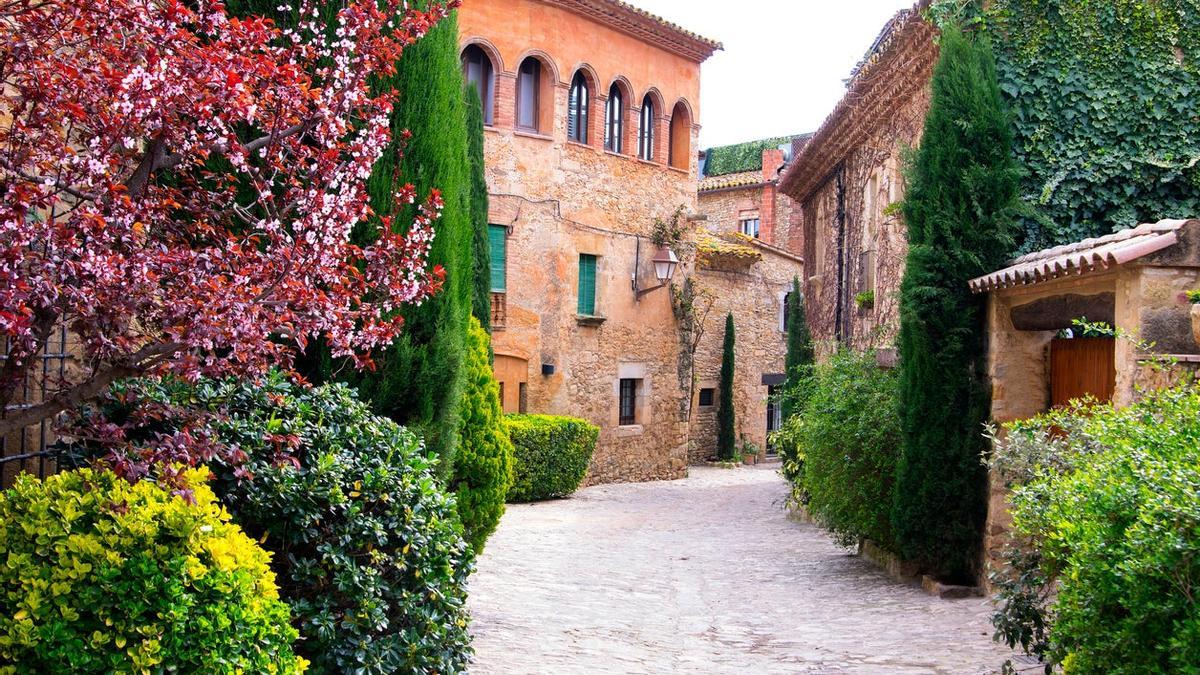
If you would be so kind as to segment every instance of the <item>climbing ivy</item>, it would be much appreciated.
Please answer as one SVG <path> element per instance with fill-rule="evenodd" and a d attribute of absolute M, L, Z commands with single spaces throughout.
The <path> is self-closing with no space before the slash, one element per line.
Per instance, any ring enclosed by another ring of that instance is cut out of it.
<path fill-rule="evenodd" d="M 931 11 L 932 20 L 972 25 L 991 34 L 1001 88 L 1013 116 L 1014 152 L 1025 170 L 1021 193 L 1030 208 L 1024 218 L 1024 251 L 1100 235 L 1140 222 L 1200 215 L 1200 107 L 1195 106 L 1200 90 L 1200 0 L 993 0 L 985 12 L 973 11 L 961 0 L 940 0 Z"/>
<path fill-rule="evenodd" d="M 762 154 L 763 150 L 776 148 L 782 145 L 790 144 L 795 137 L 790 135 L 707 149 L 706 154 L 704 174 L 708 176 L 715 176 L 750 171 L 758 171 L 762 169 Z"/>

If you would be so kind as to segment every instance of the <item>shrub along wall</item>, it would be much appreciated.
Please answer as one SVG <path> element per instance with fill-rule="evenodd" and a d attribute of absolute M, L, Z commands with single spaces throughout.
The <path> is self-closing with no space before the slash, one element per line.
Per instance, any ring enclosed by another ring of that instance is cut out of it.
<path fill-rule="evenodd" d="M 794 493 L 816 520 L 831 531 L 839 543 L 850 546 L 865 538 L 893 551 L 896 547 L 890 523 L 896 465 L 899 453 L 900 431 L 897 410 L 897 375 L 876 367 L 874 354 L 841 351 L 813 369 L 810 376 L 800 379 L 787 397 L 797 405 L 797 412 L 774 439 L 781 444 L 785 464 L 796 463 L 785 471 L 793 485 Z"/>
<path fill-rule="evenodd" d="M 599 428 L 581 419 L 546 415 L 507 415 L 504 421 L 514 445 L 514 482 L 508 493 L 508 502 L 523 502 L 549 499 L 567 496 L 576 490 L 584 478 L 598 440 Z"/>
<path fill-rule="evenodd" d="M 296 647 L 318 673 L 459 672 L 465 667 L 470 654 L 465 582 L 472 569 L 470 549 L 463 538 L 453 499 L 445 494 L 434 477 L 435 458 L 414 434 L 371 412 L 346 385 L 334 384 L 312 389 L 298 387 L 276 372 L 260 383 L 202 381 L 194 386 L 176 382 L 130 381 L 118 384 L 92 422 L 122 425 L 129 444 L 120 448 L 91 448 L 92 455 L 114 449 L 119 453 L 187 434 L 239 449 L 230 462 L 213 460 L 214 490 L 244 530 L 272 552 L 283 598 L 291 604 L 302 639 Z M 201 410 L 211 415 L 200 427 L 185 428 L 180 421 L 196 419 L 190 412 L 181 418 L 172 411 Z"/>
<path fill-rule="evenodd" d="M 1015 488 L 1012 499 L 1016 541 L 1008 554 L 1010 567 L 992 578 L 1000 590 L 1001 608 L 994 619 L 999 637 L 1076 673 L 1133 673 L 1195 672 L 1200 663 L 1200 470 L 1200 390 L 1191 385 L 1154 393 L 1126 409 L 1115 410 L 1109 405 L 1084 406 L 1009 425 L 1007 440 L 998 443 L 992 464 Z"/>
<path fill-rule="evenodd" d="M 40 481 L 24 473 L 12 488 L 0 493 L 0 579 L 0 673 L 226 672 L 301 673 L 305 663 L 291 651 L 298 632 L 289 624 L 289 609 L 279 598 L 268 554 L 230 521 L 204 482 L 205 469 L 186 473 L 183 484 L 191 490 L 192 502 L 150 482 L 130 483 L 108 471 L 84 469 L 59 474 Z"/>

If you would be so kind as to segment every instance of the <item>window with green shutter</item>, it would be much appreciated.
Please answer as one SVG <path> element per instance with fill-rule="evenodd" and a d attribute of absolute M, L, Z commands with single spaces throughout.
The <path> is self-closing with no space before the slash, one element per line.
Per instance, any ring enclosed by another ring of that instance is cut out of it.
<path fill-rule="evenodd" d="M 578 300 L 578 314 L 584 316 L 596 316 L 596 277 L 597 257 L 593 255 L 581 254 L 579 259 Z"/>
<path fill-rule="evenodd" d="M 489 225 L 488 230 L 490 250 L 490 279 L 492 292 L 506 292 L 506 247 L 507 227 L 500 225 Z"/>

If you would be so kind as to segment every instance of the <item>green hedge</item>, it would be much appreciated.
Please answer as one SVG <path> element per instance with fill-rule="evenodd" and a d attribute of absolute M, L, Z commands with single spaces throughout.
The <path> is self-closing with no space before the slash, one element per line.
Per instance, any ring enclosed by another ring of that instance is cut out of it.
<path fill-rule="evenodd" d="M 811 375 L 798 380 L 797 391 L 791 397 L 799 409 L 775 439 L 780 442 L 797 500 L 844 545 L 855 545 L 865 537 L 892 551 L 897 547 L 889 524 L 900 441 L 900 423 L 897 406 L 898 374 L 877 368 L 874 353 L 859 354 L 842 350 L 811 370 Z"/>
<path fill-rule="evenodd" d="M 1001 608 L 994 620 L 1000 638 L 1063 666 L 1067 672 L 1142 673 L 1197 672 L 1200 662 L 1200 388 L 1189 386 L 1154 393 L 1124 410 L 1100 405 L 1057 412 L 1009 427 L 1007 439 L 998 445 L 993 464 L 1014 488 L 1012 500 L 1016 544 L 1009 552 L 1009 567 L 992 577 L 1000 590 Z"/>
<path fill-rule="evenodd" d="M 599 428 L 581 419 L 546 415 L 507 415 L 505 421 L 515 452 L 514 472 L 515 480 L 508 493 L 509 502 L 522 502 L 542 500 L 567 496 L 576 490 L 584 477 L 597 443 Z"/>
<path fill-rule="evenodd" d="M 180 419 L 191 419 L 193 410 L 207 411 L 212 417 L 205 423 L 220 444 L 238 449 L 244 460 L 235 467 L 215 459 L 210 466 L 216 475 L 212 486 L 240 526 L 272 552 L 283 598 L 292 606 L 302 639 L 296 647 L 318 673 L 458 672 L 465 668 L 470 654 L 465 582 L 472 569 L 470 546 L 464 541 L 454 502 L 439 485 L 434 472 L 436 458 L 415 435 L 386 418 L 377 416 L 344 384 L 304 389 L 275 372 L 260 382 L 202 381 L 195 386 L 177 382 L 129 381 L 119 384 L 102 410 L 109 421 L 122 425 L 133 448 L 178 436 Z"/>
<path fill-rule="evenodd" d="M 305 663 L 291 652 L 297 633 L 289 624 L 289 609 L 279 598 L 269 554 L 230 521 L 204 482 L 205 470 L 195 470 L 183 477 L 191 502 L 151 482 L 130 483 L 107 471 L 80 470 L 64 472 L 41 481 L 26 474 L 18 478 L 14 487 L 0 494 L 0 587 L 0 673 L 112 673 L 116 672 L 301 673 Z"/>

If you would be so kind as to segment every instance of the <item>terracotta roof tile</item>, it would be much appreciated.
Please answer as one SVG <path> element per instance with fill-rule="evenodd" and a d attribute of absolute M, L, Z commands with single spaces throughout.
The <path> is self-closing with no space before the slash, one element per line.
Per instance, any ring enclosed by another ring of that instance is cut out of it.
<path fill-rule="evenodd" d="M 1078 276 L 1122 265 L 1175 245 L 1179 240 L 1179 231 L 1185 224 L 1198 222 L 1185 220 L 1162 220 L 1157 223 L 1140 225 L 1108 235 L 1043 250 L 1015 258 L 1008 267 L 969 281 L 972 292 L 979 293 L 1010 287 L 1031 285 L 1067 276 Z"/>
<path fill-rule="evenodd" d="M 720 42 L 696 34 L 658 16 L 620 0 L 540 0 L 547 4 L 560 7 L 611 26 L 621 31 L 699 63 L 711 56 L 714 51 L 724 49 Z"/>
<path fill-rule="evenodd" d="M 738 187 L 747 187 L 762 184 L 762 170 L 748 171 L 709 177 L 702 179 L 699 183 L 699 192 Z"/>

